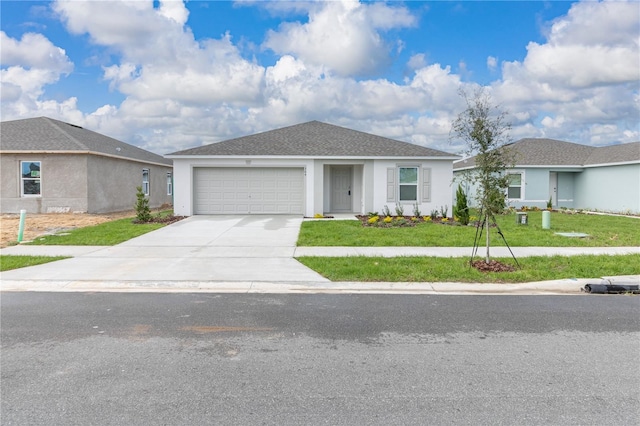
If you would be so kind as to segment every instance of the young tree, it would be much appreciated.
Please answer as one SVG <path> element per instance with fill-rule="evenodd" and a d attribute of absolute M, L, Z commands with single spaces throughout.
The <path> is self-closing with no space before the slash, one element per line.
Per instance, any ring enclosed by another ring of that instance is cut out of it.
<path fill-rule="evenodd" d="M 485 262 L 490 263 L 490 220 L 495 214 L 503 212 L 506 204 L 506 190 L 509 184 L 508 177 L 505 171 L 513 166 L 513 156 L 504 145 L 510 141 L 509 134 L 511 127 L 507 120 L 507 113 L 492 104 L 490 97 L 484 90 L 478 90 L 470 97 L 466 92 L 460 91 L 466 102 L 467 108 L 452 122 L 451 137 L 464 140 L 467 144 L 465 154 L 471 156 L 475 155 L 475 168 L 469 175 L 469 179 L 477 185 L 476 199 L 482 215 L 483 225 L 486 229 L 486 251 Z"/>
<path fill-rule="evenodd" d="M 136 221 L 140 223 L 145 223 L 150 222 L 152 218 L 148 199 L 142 190 L 142 187 L 139 186 L 135 188 L 137 189 L 136 198 L 136 203 L 134 207 L 136 211 Z"/>

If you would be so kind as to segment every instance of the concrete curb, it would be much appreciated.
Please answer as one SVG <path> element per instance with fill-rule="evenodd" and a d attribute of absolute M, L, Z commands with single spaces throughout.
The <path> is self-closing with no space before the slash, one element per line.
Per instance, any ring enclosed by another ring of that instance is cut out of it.
<path fill-rule="evenodd" d="M 260 294 L 279 293 L 315 293 L 336 294 L 345 293 L 368 294 L 439 294 L 444 295 L 481 294 L 490 295 L 501 294 L 505 295 L 556 294 L 581 294 L 582 287 L 588 283 L 600 282 L 600 279 L 572 279 L 527 283 L 495 284 L 452 283 L 379 282 L 261 282 L 257 281 L 243 282 L 179 281 L 124 281 L 120 282 L 108 281 L 61 281 L 29 280 L 1 281 L 1 292 L 12 292 L 34 291 L 43 292 L 119 292 L 142 293 L 256 293 Z"/>

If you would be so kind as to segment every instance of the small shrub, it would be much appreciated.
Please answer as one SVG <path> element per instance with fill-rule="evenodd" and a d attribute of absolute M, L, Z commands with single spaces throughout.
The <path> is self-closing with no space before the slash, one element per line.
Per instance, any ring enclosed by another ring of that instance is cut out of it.
<path fill-rule="evenodd" d="M 398 203 L 396 203 L 395 209 L 397 216 L 404 216 L 404 209 L 402 205 Z"/>
<path fill-rule="evenodd" d="M 432 221 L 432 217 L 430 216 L 424 216 L 424 218 L 423 218 L 425 222 L 427 222 Z"/>
<path fill-rule="evenodd" d="M 387 215 L 389 216 L 386 216 L 383 220 L 385 223 L 389 223 L 393 221 L 392 220 L 391 216 Z"/>
<path fill-rule="evenodd" d="M 324 215 L 319 213 L 316 213 L 314 216 L 314 218 L 324 218 Z"/>
<path fill-rule="evenodd" d="M 375 215 L 375 217 L 379 216 L 378 212 L 370 212 L 367 215 L 370 217 L 374 217 Z"/>
<path fill-rule="evenodd" d="M 420 221 L 419 217 L 413 216 L 411 217 L 411 221 L 416 222 Z"/>
<path fill-rule="evenodd" d="M 551 196 L 547 203 L 547 209 L 551 210 L 553 206 L 552 199 L 552 198 Z"/>
<path fill-rule="evenodd" d="M 376 224 L 379 220 L 379 216 L 375 215 L 368 218 L 367 222 L 370 224 Z"/>
<path fill-rule="evenodd" d="M 446 217 L 442 217 L 441 220 L 441 222 L 448 222 L 448 218 Z"/>
<path fill-rule="evenodd" d="M 448 216 L 448 205 L 444 205 L 446 206 L 441 206 L 440 212 L 442 217 L 445 218 Z"/>
<path fill-rule="evenodd" d="M 141 185 L 136 188 L 137 191 L 136 196 L 136 203 L 134 207 L 136 212 L 136 222 L 141 223 L 147 223 L 152 221 L 152 217 L 149 205 L 149 200 L 143 192 Z"/>
<path fill-rule="evenodd" d="M 386 204 L 383 208 L 382 213 L 383 216 L 387 217 L 391 216 L 391 213 L 388 206 Z"/>
<path fill-rule="evenodd" d="M 415 217 L 419 217 L 422 216 L 419 206 L 420 205 L 416 202 L 413 206 L 413 214 Z"/>
<path fill-rule="evenodd" d="M 401 226 L 402 226 L 408 223 L 406 219 L 403 217 L 397 217 L 395 223 L 396 225 Z"/>
<path fill-rule="evenodd" d="M 432 210 L 431 211 L 430 216 L 431 220 L 436 220 L 438 217 L 438 210 L 436 209 Z"/>

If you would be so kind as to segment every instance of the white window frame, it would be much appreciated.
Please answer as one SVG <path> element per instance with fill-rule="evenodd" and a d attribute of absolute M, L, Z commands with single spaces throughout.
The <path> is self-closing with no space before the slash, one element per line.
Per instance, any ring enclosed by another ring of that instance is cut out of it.
<path fill-rule="evenodd" d="M 420 167 L 412 165 L 401 165 L 397 167 L 398 173 L 398 203 L 407 202 L 411 202 L 415 203 L 419 201 L 420 195 L 420 188 L 419 184 L 420 180 Z M 416 173 L 416 178 L 415 183 L 402 183 L 400 178 L 402 169 L 415 169 Z M 401 190 L 403 186 L 407 187 L 411 186 L 415 187 L 415 199 L 401 199 Z"/>
<path fill-rule="evenodd" d="M 144 194 L 144 195 L 149 196 L 150 192 L 150 170 L 146 168 L 142 170 L 142 190 Z"/>
<path fill-rule="evenodd" d="M 507 199 L 513 201 L 521 201 L 525 199 L 524 195 L 525 189 L 525 175 L 524 171 L 518 171 L 514 170 L 507 173 L 509 175 L 520 175 L 520 185 L 511 185 L 510 181 L 507 190 Z M 509 190 L 512 188 L 520 188 L 520 198 L 514 198 L 510 197 Z"/>
<path fill-rule="evenodd" d="M 29 198 L 33 198 L 42 197 L 43 188 L 42 183 L 42 160 L 21 160 L 19 166 L 20 185 L 20 189 L 21 197 Z M 24 177 L 22 172 L 24 163 L 39 163 L 40 168 L 38 177 Z M 24 183 L 28 180 L 38 181 L 39 185 L 39 194 L 25 194 L 24 189 Z"/>
<path fill-rule="evenodd" d="M 409 202 L 413 204 L 416 203 L 426 203 L 431 202 L 432 173 L 432 169 L 423 165 L 412 163 L 407 164 L 398 164 L 394 167 L 388 167 L 386 173 L 387 188 L 386 193 L 386 201 L 390 202 L 405 203 Z M 400 168 L 415 168 L 418 170 L 417 175 L 417 182 L 416 187 L 417 189 L 416 200 L 399 200 L 400 196 Z"/>
<path fill-rule="evenodd" d="M 173 188 L 172 173 L 168 172 L 167 173 L 167 195 L 171 196 L 172 194 L 173 196 Z"/>

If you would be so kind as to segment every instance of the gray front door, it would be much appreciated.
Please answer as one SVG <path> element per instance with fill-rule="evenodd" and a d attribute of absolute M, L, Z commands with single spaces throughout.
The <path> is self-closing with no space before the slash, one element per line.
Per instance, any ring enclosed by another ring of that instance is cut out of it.
<path fill-rule="evenodd" d="M 352 190 L 352 166 L 331 166 L 331 212 L 352 212 L 352 202 L 351 198 Z"/>
<path fill-rule="evenodd" d="M 552 201 L 552 207 L 556 207 L 558 205 L 557 196 L 557 172 L 550 172 L 549 175 L 549 195 Z"/>

